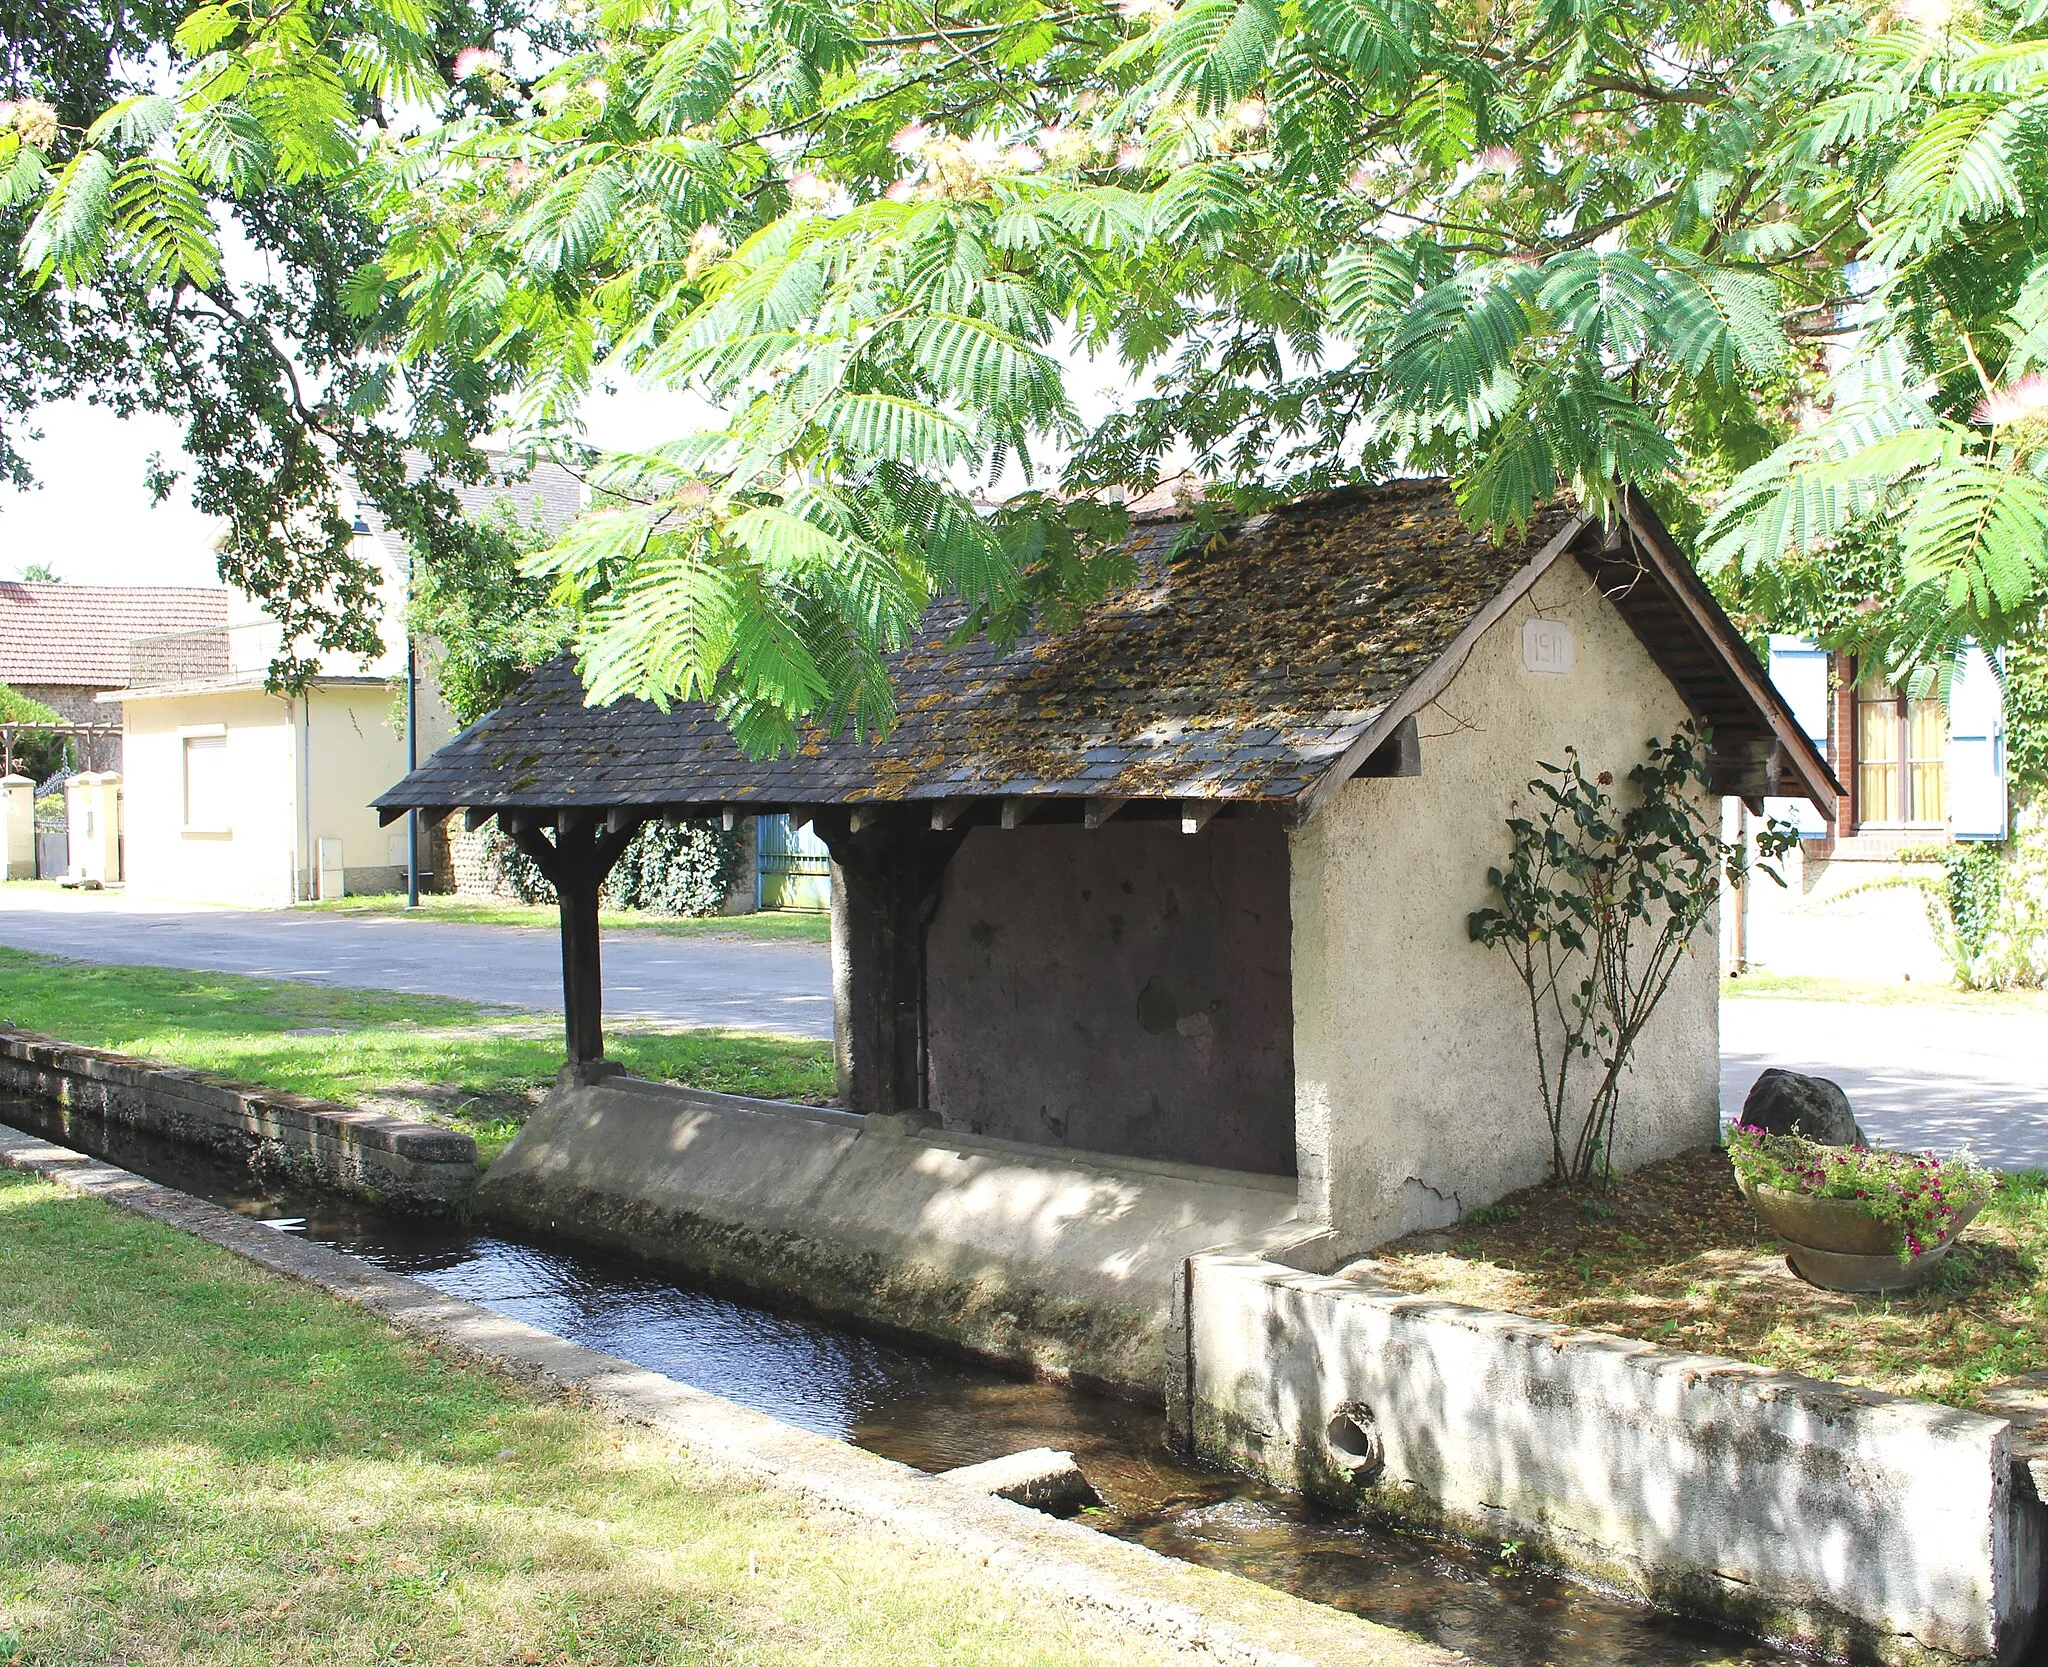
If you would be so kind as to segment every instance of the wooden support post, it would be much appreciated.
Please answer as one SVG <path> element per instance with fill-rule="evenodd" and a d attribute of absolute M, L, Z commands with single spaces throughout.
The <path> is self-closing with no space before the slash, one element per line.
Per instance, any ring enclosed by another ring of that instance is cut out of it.
<path fill-rule="evenodd" d="M 601 884 L 640 826 L 640 818 L 630 813 L 619 819 L 587 813 L 580 816 L 564 814 L 556 838 L 551 841 L 534 821 L 522 816 L 509 831 L 517 847 L 535 862 L 558 896 L 562 953 L 567 1072 L 571 1081 L 589 1082 L 611 1072 L 604 1059 L 599 909 Z"/>
<path fill-rule="evenodd" d="M 1181 805 L 1180 824 L 1182 833 L 1198 834 L 1223 807 L 1219 801 L 1184 800 Z"/>

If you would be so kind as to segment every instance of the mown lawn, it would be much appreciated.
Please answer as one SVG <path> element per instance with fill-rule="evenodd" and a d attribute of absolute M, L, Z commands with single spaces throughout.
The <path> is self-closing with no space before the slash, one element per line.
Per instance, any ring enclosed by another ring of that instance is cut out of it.
<path fill-rule="evenodd" d="M 216 972 L 89 964 L 0 948 L 0 1020 L 69 1041 L 352 1104 L 387 1104 L 471 1130 L 487 1159 L 509 1141 L 539 1092 L 552 1082 L 564 1056 L 559 1021 L 449 998 L 336 988 Z M 721 1030 L 627 1030 L 607 1033 L 607 1053 L 636 1075 L 724 1092 L 824 1103 L 835 1090 L 829 1045 Z"/>
<path fill-rule="evenodd" d="M 1808 975 L 1785 975 L 1754 970 L 1739 977 L 1724 978 L 1721 987 L 1723 999 L 1805 1000 L 1886 1006 L 1930 1006 L 1989 1012 L 2048 1012 L 2048 990 L 1964 991 L 1944 982 L 1907 981 L 1874 983 Z"/>
<path fill-rule="evenodd" d="M 600 925 L 604 931 L 646 931 L 668 936 L 818 943 L 829 942 L 829 917 L 820 912 L 766 911 L 737 916 L 680 917 L 639 910 L 601 910 Z M 542 927 L 552 931 L 558 927 L 559 913 L 553 906 L 533 906 L 495 899 L 449 895 L 423 895 L 418 910 L 408 909 L 403 894 L 346 897 L 302 906 L 324 913 L 360 916 L 406 915 L 412 918 L 458 923 Z"/>
<path fill-rule="evenodd" d="M 2048 1173 L 2009 1174 L 1926 1289 L 1916 1293 L 1861 1297 L 1818 1290 L 1788 1270 L 1783 1245 L 1761 1225 L 1736 1189 L 1727 1157 L 1716 1149 L 1654 1163 L 1624 1177 L 1588 1206 L 1551 1184 L 1517 1193 L 1445 1231 L 1396 1241 L 1375 1253 L 1372 1271 L 1401 1288 L 1810 1375 L 1968 1407 L 1997 1381 L 2048 1369 Z"/>
<path fill-rule="evenodd" d="M 45 1183 L 0 1171 L 0 1661 L 18 1667 L 177 1663 L 227 1667 L 379 1667 L 393 1663 L 648 1667 L 704 1663 L 1118 1664 L 1159 1657 L 1012 1590 L 979 1562 L 703 1473 L 651 1437 L 433 1355 L 341 1302 L 245 1265 L 225 1252 Z"/>

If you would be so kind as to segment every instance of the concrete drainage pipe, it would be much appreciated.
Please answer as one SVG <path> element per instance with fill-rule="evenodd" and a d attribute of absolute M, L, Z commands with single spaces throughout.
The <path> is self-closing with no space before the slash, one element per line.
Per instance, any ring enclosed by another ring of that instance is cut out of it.
<path fill-rule="evenodd" d="M 1336 1408 L 1325 1429 L 1325 1442 L 1328 1458 L 1337 1470 L 1355 1482 L 1371 1482 L 1377 1478 L 1384 1464 L 1384 1448 L 1372 1409 L 1363 1402 L 1345 1402 Z"/>

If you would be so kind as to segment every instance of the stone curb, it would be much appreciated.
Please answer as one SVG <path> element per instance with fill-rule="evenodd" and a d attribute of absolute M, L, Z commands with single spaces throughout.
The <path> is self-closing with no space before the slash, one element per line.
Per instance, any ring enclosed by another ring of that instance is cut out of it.
<path fill-rule="evenodd" d="M 616 1419 L 655 1430 L 708 1467 L 983 1561 L 1023 1589 L 1182 1654 L 1237 1667 L 1457 1667 L 1470 1659 L 1408 1635 L 1220 1572 L 1195 1567 L 1071 1522 L 1058 1520 L 793 1426 L 288 1234 L 61 1146 L 0 1126 L 0 1164 L 51 1180 L 215 1244 L 274 1273 L 304 1281 L 378 1315 L 434 1349 L 595 1406 Z"/>
<path fill-rule="evenodd" d="M 240 1159 L 255 1154 L 311 1168 L 324 1186 L 402 1208 L 439 1214 L 460 1206 L 473 1191 L 476 1179 L 474 1139 L 459 1131 L 280 1090 L 257 1089 L 197 1071 L 75 1045 L 0 1023 L 0 1087 L 50 1102 L 68 1111 L 195 1144 Z"/>

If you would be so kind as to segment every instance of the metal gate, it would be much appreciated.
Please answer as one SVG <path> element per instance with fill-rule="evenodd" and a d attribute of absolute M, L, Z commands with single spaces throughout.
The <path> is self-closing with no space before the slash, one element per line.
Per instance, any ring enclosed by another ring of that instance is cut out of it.
<path fill-rule="evenodd" d="M 787 815 L 760 816 L 756 823 L 757 872 L 756 901 L 760 909 L 824 911 L 830 907 L 830 859 L 828 849 L 807 824 L 800 828 L 793 827 Z"/>
<path fill-rule="evenodd" d="M 35 825 L 36 876 L 42 879 L 61 878 L 69 872 L 69 850 L 68 825 L 63 821 L 39 821 Z"/>

